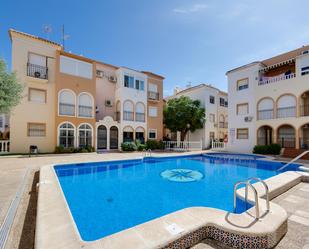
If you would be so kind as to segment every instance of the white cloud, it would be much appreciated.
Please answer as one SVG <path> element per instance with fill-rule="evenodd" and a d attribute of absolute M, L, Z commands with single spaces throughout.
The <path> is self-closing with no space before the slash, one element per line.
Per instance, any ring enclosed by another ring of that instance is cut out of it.
<path fill-rule="evenodd" d="M 208 6 L 205 4 L 194 4 L 185 8 L 177 8 L 173 9 L 173 12 L 181 14 L 187 14 L 199 12 L 204 10 L 207 9 Z"/>

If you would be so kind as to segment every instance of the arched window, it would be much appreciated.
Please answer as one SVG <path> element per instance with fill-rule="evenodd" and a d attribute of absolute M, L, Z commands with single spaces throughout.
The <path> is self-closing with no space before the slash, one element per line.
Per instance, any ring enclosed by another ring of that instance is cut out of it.
<path fill-rule="evenodd" d="M 136 104 L 136 121 L 141 122 L 145 122 L 145 107 L 143 103 L 140 102 Z"/>
<path fill-rule="evenodd" d="M 58 100 L 59 110 L 59 115 L 74 116 L 75 116 L 75 95 L 72 91 L 68 90 L 62 90 L 59 94 Z"/>
<path fill-rule="evenodd" d="M 92 129 L 90 125 L 88 124 L 84 124 L 80 125 L 78 130 L 79 142 L 79 147 L 93 146 L 92 145 Z"/>
<path fill-rule="evenodd" d="M 62 124 L 59 128 L 59 132 L 58 130 L 59 136 L 59 145 L 64 147 L 65 148 L 75 147 L 74 146 L 75 134 L 75 130 L 74 126 L 70 123 L 67 122 L 67 123 Z"/>
<path fill-rule="evenodd" d="M 134 111 L 133 103 L 130 101 L 126 100 L 123 105 L 123 110 L 124 108 L 123 115 L 123 120 L 134 121 L 134 114 L 133 109 Z"/>
<path fill-rule="evenodd" d="M 277 106 L 277 118 L 281 118 L 296 117 L 296 98 L 292 95 L 283 95 L 278 99 Z"/>
<path fill-rule="evenodd" d="M 90 94 L 86 93 L 83 93 L 79 95 L 78 100 L 78 116 L 81 117 L 92 117 L 93 115 L 93 99 Z"/>
<path fill-rule="evenodd" d="M 261 100 L 260 100 L 258 104 L 258 112 L 257 117 L 258 115 L 258 120 L 260 120 L 273 119 L 274 111 L 274 103 L 272 99 L 270 98 L 265 98 Z"/>

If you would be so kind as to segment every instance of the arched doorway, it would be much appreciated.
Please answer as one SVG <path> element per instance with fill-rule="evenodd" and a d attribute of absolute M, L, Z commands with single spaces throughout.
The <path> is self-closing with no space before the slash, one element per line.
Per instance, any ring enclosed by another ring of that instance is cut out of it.
<path fill-rule="evenodd" d="M 97 136 L 97 149 L 107 149 L 107 130 L 105 126 L 104 125 L 100 125 L 99 127 L 98 125 Z"/>
<path fill-rule="evenodd" d="M 118 128 L 116 126 L 112 126 L 110 129 L 110 149 L 118 149 Z"/>
<path fill-rule="evenodd" d="M 257 144 L 260 145 L 269 145 L 273 143 L 272 139 L 273 135 L 273 131 L 271 127 L 269 126 L 263 126 L 258 129 L 257 140 Z"/>
<path fill-rule="evenodd" d="M 282 125 L 282 126 L 278 128 L 277 136 L 278 138 L 278 144 L 280 144 L 282 148 L 295 148 L 296 143 L 295 134 L 295 129 L 290 125 Z"/>
<path fill-rule="evenodd" d="M 304 125 L 300 128 L 300 148 L 303 149 L 308 149 L 309 147 L 309 123 L 308 123 Z"/>
<path fill-rule="evenodd" d="M 130 142 L 134 141 L 134 129 L 132 128 L 133 127 L 127 126 L 123 128 L 123 142 Z"/>
<path fill-rule="evenodd" d="M 137 141 L 138 139 L 141 143 L 145 143 L 145 132 L 144 128 L 140 127 L 137 127 L 135 131 L 135 136 Z"/>

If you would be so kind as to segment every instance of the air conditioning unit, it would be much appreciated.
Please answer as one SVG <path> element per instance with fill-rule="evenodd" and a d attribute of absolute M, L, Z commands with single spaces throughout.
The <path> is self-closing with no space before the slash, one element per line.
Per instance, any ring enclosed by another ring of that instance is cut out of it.
<path fill-rule="evenodd" d="M 117 78 L 114 76 L 109 76 L 108 78 L 110 82 L 116 83 L 117 82 Z"/>
<path fill-rule="evenodd" d="M 105 77 L 104 76 L 104 72 L 100 70 L 96 70 L 96 77 L 101 78 Z"/>
<path fill-rule="evenodd" d="M 105 106 L 110 107 L 112 107 L 112 101 L 110 100 L 105 100 Z"/>
<path fill-rule="evenodd" d="M 304 50 L 306 51 L 302 51 L 302 53 L 303 55 L 308 54 L 309 54 L 309 50 Z"/>
<path fill-rule="evenodd" d="M 251 116 L 246 116 L 244 119 L 245 122 L 251 122 L 253 119 L 253 117 Z"/>

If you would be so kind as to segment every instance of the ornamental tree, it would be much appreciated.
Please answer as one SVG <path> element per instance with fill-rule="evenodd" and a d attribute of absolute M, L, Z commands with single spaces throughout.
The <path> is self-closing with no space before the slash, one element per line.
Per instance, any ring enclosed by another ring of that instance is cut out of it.
<path fill-rule="evenodd" d="M 12 73 L 7 71 L 7 68 L 5 63 L 3 59 L 0 58 L 0 113 L 9 113 L 12 109 L 14 107 L 19 104 L 22 97 L 23 87 L 23 85 L 18 81 L 15 73 L 13 71 Z"/>
<path fill-rule="evenodd" d="M 181 134 L 181 141 L 183 141 L 187 135 L 188 131 L 193 132 L 198 129 L 201 129 L 206 121 L 205 116 L 205 108 L 201 107 L 201 102 L 198 100 L 193 100 L 186 96 L 182 96 L 174 99 L 169 99 L 165 106 L 163 111 L 164 119 L 164 123 L 165 127 L 169 129 L 171 132 L 175 132 L 179 131 Z"/>

